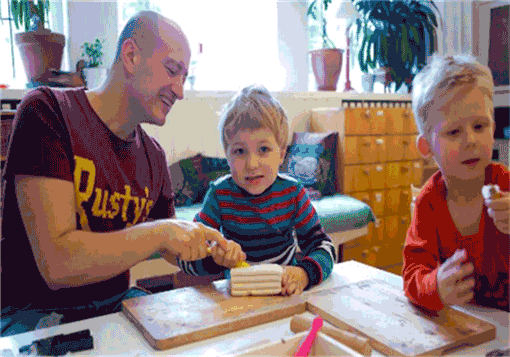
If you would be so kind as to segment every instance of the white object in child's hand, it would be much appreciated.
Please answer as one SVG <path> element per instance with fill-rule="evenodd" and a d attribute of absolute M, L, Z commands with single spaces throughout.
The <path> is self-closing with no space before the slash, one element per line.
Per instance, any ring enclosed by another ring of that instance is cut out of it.
<path fill-rule="evenodd" d="M 230 281 L 231 293 L 232 296 L 265 295 L 275 295 L 281 293 L 281 282 L 283 269 L 280 265 L 274 264 L 263 264 L 242 268 L 233 268 L 230 272 L 231 277 Z"/>
<path fill-rule="evenodd" d="M 491 184 L 483 186 L 482 190 L 482 194 L 485 200 L 492 200 L 500 197 L 500 189 L 498 185 L 494 185 Z"/>

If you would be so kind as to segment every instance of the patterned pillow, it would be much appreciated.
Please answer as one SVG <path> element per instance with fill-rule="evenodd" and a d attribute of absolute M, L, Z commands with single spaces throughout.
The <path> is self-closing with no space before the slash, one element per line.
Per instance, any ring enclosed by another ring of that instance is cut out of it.
<path fill-rule="evenodd" d="M 202 202 L 209 187 L 209 183 L 214 180 L 225 175 L 230 174 L 230 168 L 226 158 L 210 157 L 204 156 L 202 160 L 202 167 L 201 171 L 202 175 L 201 180 L 202 190 L 199 194 L 199 198 L 200 202 Z"/>
<path fill-rule="evenodd" d="M 337 148 L 339 137 L 338 132 L 315 133 L 303 132 L 296 132 L 287 151 L 286 157 L 279 171 L 297 179 L 307 188 L 312 199 L 317 199 L 323 196 L 332 195 L 337 192 Z"/>
<path fill-rule="evenodd" d="M 203 178 L 203 174 L 201 173 L 203 156 L 200 154 L 182 160 L 169 166 L 173 190 L 175 194 L 175 206 L 178 207 L 191 205 L 199 202 L 199 196 L 202 190 L 202 185 L 201 178 Z"/>

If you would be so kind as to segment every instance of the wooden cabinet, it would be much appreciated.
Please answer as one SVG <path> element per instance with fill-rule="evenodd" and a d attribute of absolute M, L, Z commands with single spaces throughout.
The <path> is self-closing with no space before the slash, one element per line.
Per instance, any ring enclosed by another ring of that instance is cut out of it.
<path fill-rule="evenodd" d="M 415 144 L 418 134 L 412 113 L 410 100 L 381 102 L 371 101 L 352 101 L 344 100 L 340 108 L 319 108 L 312 110 L 311 126 L 313 130 L 334 130 L 340 132 L 341 148 L 340 171 L 342 192 L 366 203 L 371 207 L 377 218 L 377 223 L 370 225 L 368 236 L 343 244 L 343 260 L 354 260 L 395 273 L 400 274 L 403 260 L 402 251 L 407 231 L 410 225 L 413 196 L 412 186 L 419 188 L 422 184 L 424 164 Z M 322 123 L 320 128 L 313 128 L 318 123 Z M 328 116 L 327 121 L 319 116 Z"/>

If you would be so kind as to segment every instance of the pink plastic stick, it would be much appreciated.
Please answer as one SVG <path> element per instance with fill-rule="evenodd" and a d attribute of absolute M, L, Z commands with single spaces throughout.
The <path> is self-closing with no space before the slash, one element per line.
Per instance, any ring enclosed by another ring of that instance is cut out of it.
<path fill-rule="evenodd" d="M 306 357 L 309 355 L 312 345 L 317 334 L 319 332 L 323 325 L 323 319 L 320 317 L 322 316 L 318 316 L 313 320 L 311 329 L 309 333 L 305 339 L 294 355 L 294 357 Z"/>

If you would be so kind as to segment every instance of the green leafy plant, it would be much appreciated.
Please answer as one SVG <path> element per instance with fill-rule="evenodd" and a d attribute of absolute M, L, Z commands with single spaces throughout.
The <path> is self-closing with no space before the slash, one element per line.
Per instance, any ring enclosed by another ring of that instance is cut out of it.
<path fill-rule="evenodd" d="M 307 16 L 311 16 L 315 20 L 321 22 L 321 26 L 322 32 L 321 36 L 322 38 L 322 48 L 336 48 L 335 44 L 331 40 L 327 34 L 327 23 L 325 18 L 325 14 L 328 9 L 328 6 L 331 4 L 332 0 L 314 0 L 310 5 L 307 12 Z"/>
<path fill-rule="evenodd" d="M 81 46 L 82 52 L 81 56 L 85 59 L 85 66 L 88 68 L 94 68 L 98 67 L 102 65 L 102 58 L 104 54 L 103 51 L 104 40 L 99 40 L 101 39 L 96 38 L 94 42 L 86 42 Z"/>
<path fill-rule="evenodd" d="M 49 14 L 49 0 L 10 0 L 10 10 L 16 29 L 24 28 L 25 32 L 34 31 L 44 28 L 44 24 Z M 36 21 L 35 15 L 38 17 L 39 21 Z"/>
<path fill-rule="evenodd" d="M 438 8 L 432 0 L 386 0 L 382 1 L 366 0 L 351 0 L 360 16 L 355 20 L 351 29 L 350 35 L 357 51 L 358 61 L 361 71 L 366 73 L 377 68 L 388 68 L 390 81 L 396 83 L 396 91 L 404 84 L 411 90 L 411 82 L 415 75 L 425 66 L 427 57 L 436 51 L 438 19 L 440 16 Z"/>

